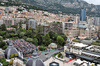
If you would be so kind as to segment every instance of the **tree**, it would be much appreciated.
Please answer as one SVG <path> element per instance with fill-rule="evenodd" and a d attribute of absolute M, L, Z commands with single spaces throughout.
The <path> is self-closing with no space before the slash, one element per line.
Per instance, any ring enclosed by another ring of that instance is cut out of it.
<path fill-rule="evenodd" d="M 11 30 L 6 31 L 9 33 L 15 33 L 17 32 L 13 29 Z"/>
<path fill-rule="evenodd" d="M 21 38 L 24 36 L 25 32 L 21 32 L 19 35 L 20 39 Z"/>
<path fill-rule="evenodd" d="M 10 58 L 14 58 L 14 54 L 11 54 Z"/>
<path fill-rule="evenodd" d="M 8 66 L 9 64 L 9 62 L 5 61 L 4 63 L 3 61 L 3 66 Z"/>
<path fill-rule="evenodd" d="M 7 45 L 4 45 L 2 49 L 5 50 L 7 47 Z"/>
<path fill-rule="evenodd" d="M 52 31 L 51 32 L 50 30 L 49 35 L 53 42 L 55 42 L 57 38 L 58 34 Z"/>
<path fill-rule="evenodd" d="M 49 35 L 52 40 L 55 34 L 55 32 L 51 31 L 50 30 Z"/>
<path fill-rule="evenodd" d="M 18 35 L 14 33 L 9 33 L 11 37 L 16 37 Z"/>
<path fill-rule="evenodd" d="M 39 50 L 42 51 L 44 51 L 46 48 L 43 46 L 39 46 Z"/>
<path fill-rule="evenodd" d="M 26 30 L 25 29 L 21 29 L 21 32 L 26 32 Z"/>
<path fill-rule="evenodd" d="M 24 64 L 28 63 L 26 62 L 28 61 L 24 61 Z"/>
<path fill-rule="evenodd" d="M 10 26 L 17 29 L 17 25 L 12 25 Z"/>
<path fill-rule="evenodd" d="M 57 39 L 57 44 L 61 45 L 62 47 L 64 44 L 64 39 L 60 36 L 58 36 Z"/>
<path fill-rule="evenodd" d="M 6 35 L 6 31 L 0 31 L 0 35 L 2 36 Z"/>
<path fill-rule="evenodd" d="M 63 33 L 61 33 L 60 35 L 66 42 L 67 38 L 66 35 Z"/>
<path fill-rule="evenodd" d="M 22 27 L 22 22 L 19 22 L 19 28 L 21 31 Z"/>
<path fill-rule="evenodd" d="M 5 42 L 1 41 L 0 44 L 0 48 L 2 48 L 7 44 Z"/>
<path fill-rule="evenodd" d="M 38 39 L 37 38 L 33 38 L 33 44 L 37 45 L 38 43 Z"/>
<path fill-rule="evenodd" d="M 10 38 L 10 34 L 8 33 L 7 32 L 5 36 L 7 37 L 5 38 Z"/>
<path fill-rule="evenodd" d="M 9 64 L 12 65 L 14 60 L 12 59 L 11 58 Z"/>
<path fill-rule="evenodd" d="M 0 49 L 1 47 L 4 51 L 7 47 L 7 46 L 5 42 L 1 41 L 0 44 Z"/>
<path fill-rule="evenodd" d="M 34 40 L 31 38 L 27 38 L 26 41 L 31 42 Z"/>
<path fill-rule="evenodd" d="M 27 30 L 25 34 L 25 36 L 32 38 L 32 33 L 33 35 L 32 30 Z"/>
<path fill-rule="evenodd" d="M 63 55 L 60 53 L 58 53 L 58 57 L 61 58 L 63 58 Z"/>
<path fill-rule="evenodd" d="M 47 33 L 44 38 L 45 47 L 46 46 L 48 46 L 51 42 L 51 40 L 49 34 Z"/>
<path fill-rule="evenodd" d="M 38 45 L 44 44 L 43 43 L 43 36 L 41 34 L 37 34 L 36 37 L 38 40 Z"/>
<path fill-rule="evenodd" d="M 43 26 L 39 25 L 38 24 L 36 31 L 37 29 L 37 33 L 43 33 Z"/>
<path fill-rule="evenodd" d="M 16 53 L 13 55 L 16 57 L 19 55 Z"/>
<path fill-rule="evenodd" d="M 2 24 L 1 26 L 1 30 L 4 31 L 6 31 L 6 27 L 5 24 Z"/>
<path fill-rule="evenodd" d="M 6 59 L 5 58 L 1 58 L 0 61 L 2 63 L 6 61 Z"/>
<path fill-rule="evenodd" d="M 0 41 L 4 40 L 3 39 L 2 35 L 1 37 L 0 35 Z"/>
<path fill-rule="evenodd" d="M 24 36 L 23 39 L 26 40 L 27 38 L 27 36 Z"/>

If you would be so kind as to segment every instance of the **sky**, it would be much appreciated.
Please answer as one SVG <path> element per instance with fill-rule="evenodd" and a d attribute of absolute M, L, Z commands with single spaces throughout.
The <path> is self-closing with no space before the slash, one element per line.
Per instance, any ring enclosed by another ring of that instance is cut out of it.
<path fill-rule="evenodd" d="M 84 0 L 91 4 L 100 5 L 100 0 Z"/>

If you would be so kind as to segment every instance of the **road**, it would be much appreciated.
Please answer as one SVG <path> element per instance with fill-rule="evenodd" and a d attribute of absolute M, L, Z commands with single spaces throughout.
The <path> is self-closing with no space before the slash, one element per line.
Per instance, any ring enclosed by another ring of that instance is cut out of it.
<path fill-rule="evenodd" d="M 45 55 L 45 53 L 48 53 L 46 52 L 45 52 L 41 54 L 39 55 L 41 56 L 39 56 L 41 60 L 45 61 L 51 57 L 53 57 L 51 56 L 55 54 L 56 53 L 64 51 L 62 50 L 57 50 L 48 52 L 50 54 Z"/>

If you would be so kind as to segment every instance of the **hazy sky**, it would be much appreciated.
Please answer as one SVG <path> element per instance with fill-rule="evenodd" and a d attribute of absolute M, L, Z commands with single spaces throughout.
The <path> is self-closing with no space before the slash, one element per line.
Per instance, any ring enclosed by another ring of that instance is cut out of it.
<path fill-rule="evenodd" d="M 91 4 L 91 3 L 96 5 L 100 5 L 100 0 L 84 0 L 86 1 Z"/>

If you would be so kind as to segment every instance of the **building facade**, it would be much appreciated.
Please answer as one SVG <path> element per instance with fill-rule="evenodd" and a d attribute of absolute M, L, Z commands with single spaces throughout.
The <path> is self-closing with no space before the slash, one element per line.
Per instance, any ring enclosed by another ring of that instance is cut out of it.
<path fill-rule="evenodd" d="M 36 29 L 36 20 L 32 19 L 29 19 L 28 24 L 28 28 Z"/>
<path fill-rule="evenodd" d="M 53 31 L 59 34 L 62 33 L 63 33 L 63 26 L 62 22 L 55 22 L 51 23 L 47 26 L 48 25 L 44 26 L 43 27 L 43 33 L 45 34 L 49 32 L 49 31 Z"/>
<path fill-rule="evenodd" d="M 81 21 L 86 21 L 86 10 L 85 9 L 81 9 L 80 20 Z"/>

